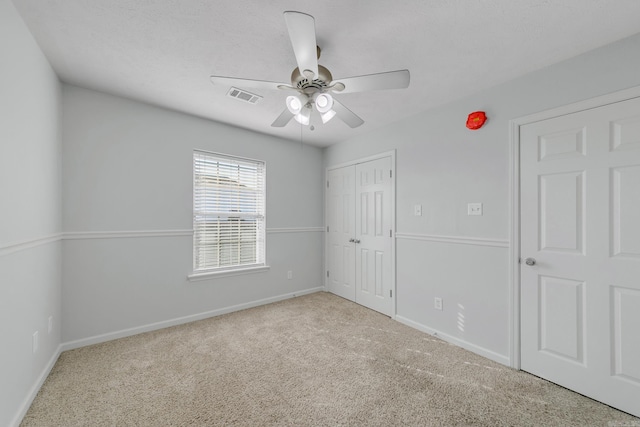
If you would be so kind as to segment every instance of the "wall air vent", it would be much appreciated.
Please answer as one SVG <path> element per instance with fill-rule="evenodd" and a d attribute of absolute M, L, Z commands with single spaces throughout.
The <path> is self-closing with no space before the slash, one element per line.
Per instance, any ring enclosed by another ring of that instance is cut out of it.
<path fill-rule="evenodd" d="M 233 87 L 231 87 L 227 95 L 234 98 L 253 104 L 255 104 L 260 101 L 262 97 L 258 95 Z"/>

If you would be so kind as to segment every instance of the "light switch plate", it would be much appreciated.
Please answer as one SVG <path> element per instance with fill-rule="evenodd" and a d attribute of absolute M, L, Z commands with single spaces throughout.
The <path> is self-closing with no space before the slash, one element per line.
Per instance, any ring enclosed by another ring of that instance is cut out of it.
<path fill-rule="evenodd" d="M 418 204 L 414 205 L 414 216 L 422 216 L 422 205 Z"/>
<path fill-rule="evenodd" d="M 482 203 L 469 203 L 468 206 L 468 214 L 469 216 L 476 215 L 483 215 L 483 208 Z"/>

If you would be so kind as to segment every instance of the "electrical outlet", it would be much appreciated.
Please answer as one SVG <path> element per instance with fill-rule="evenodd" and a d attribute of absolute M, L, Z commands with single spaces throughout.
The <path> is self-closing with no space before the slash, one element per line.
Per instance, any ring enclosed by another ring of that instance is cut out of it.
<path fill-rule="evenodd" d="M 422 216 L 422 205 L 418 204 L 414 205 L 414 216 Z"/>
<path fill-rule="evenodd" d="M 288 271 L 287 274 L 287 279 L 290 279 L 288 280 L 292 279 L 292 271 Z"/>
<path fill-rule="evenodd" d="M 32 346 L 33 354 L 35 354 L 37 352 L 38 348 L 38 331 L 37 331 L 33 333 L 32 338 Z"/>
<path fill-rule="evenodd" d="M 435 297 L 434 300 L 434 308 L 437 310 L 443 310 L 443 302 L 442 298 L 438 297 Z"/>
<path fill-rule="evenodd" d="M 49 316 L 48 321 L 48 333 L 50 334 L 52 332 L 53 326 L 53 316 Z"/>

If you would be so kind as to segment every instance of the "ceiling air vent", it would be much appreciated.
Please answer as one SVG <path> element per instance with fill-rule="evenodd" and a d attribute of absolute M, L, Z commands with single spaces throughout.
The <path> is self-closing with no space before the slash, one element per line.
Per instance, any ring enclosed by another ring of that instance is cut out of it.
<path fill-rule="evenodd" d="M 231 87 L 227 95 L 252 104 L 256 104 L 262 97 L 258 95 L 233 87 Z"/>

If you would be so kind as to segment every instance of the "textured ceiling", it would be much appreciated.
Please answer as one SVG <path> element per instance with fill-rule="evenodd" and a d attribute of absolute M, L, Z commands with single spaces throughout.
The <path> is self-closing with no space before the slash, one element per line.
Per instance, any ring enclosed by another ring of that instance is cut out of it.
<path fill-rule="evenodd" d="M 134 99 L 264 133 L 295 140 L 301 137 L 301 126 L 293 120 L 283 129 L 269 126 L 283 109 L 286 92 L 249 90 L 265 98 L 253 105 L 226 96 L 229 87 L 213 86 L 208 79 L 211 74 L 288 83 L 296 63 L 283 16 L 283 11 L 294 10 L 314 15 L 318 44 L 323 49 L 319 63 L 330 69 L 335 79 L 407 68 L 412 73 L 409 89 L 336 95 L 339 100 L 365 120 L 365 124 L 353 130 L 336 118 L 324 126 L 316 116 L 314 132 L 304 127 L 304 142 L 321 146 L 330 145 L 421 111 L 511 79 L 532 71 L 639 32 L 640 0 L 325 0 L 321 1 L 293 0 L 250 1 L 224 0 L 13 0 L 17 8 L 62 81 Z"/>

